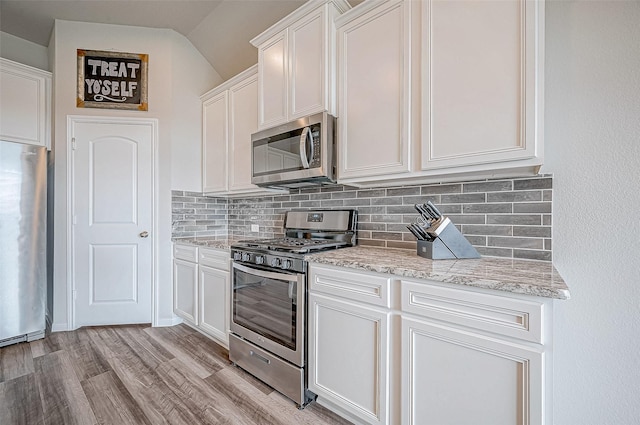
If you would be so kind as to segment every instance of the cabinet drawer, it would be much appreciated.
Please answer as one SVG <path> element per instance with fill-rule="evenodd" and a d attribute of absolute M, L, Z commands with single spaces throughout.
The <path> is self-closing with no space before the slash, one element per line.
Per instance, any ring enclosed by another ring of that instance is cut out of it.
<path fill-rule="evenodd" d="M 366 273 L 347 272 L 339 269 L 311 266 L 310 269 L 309 290 L 322 293 L 334 295 L 343 298 L 385 307 L 390 307 L 390 287 L 391 277 L 382 276 Z"/>
<path fill-rule="evenodd" d="M 196 263 L 198 259 L 198 248 L 197 246 L 178 244 L 174 244 L 174 259 L 179 259 L 187 261 Z"/>
<path fill-rule="evenodd" d="M 401 291 L 402 312 L 439 320 L 537 343 L 543 343 L 543 326 L 545 302 L 526 300 L 442 287 L 421 282 L 403 281 Z"/>
<path fill-rule="evenodd" d="M 229 269 L 230 257 L 230 253 L 227 251 L 208 248 L 201 248 L 199 251 L 199 264 L 202 265 L 228 271 Z"/>

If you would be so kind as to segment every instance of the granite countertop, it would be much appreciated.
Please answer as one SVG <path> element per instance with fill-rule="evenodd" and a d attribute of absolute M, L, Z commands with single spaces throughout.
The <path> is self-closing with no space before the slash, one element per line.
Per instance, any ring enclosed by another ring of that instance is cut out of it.
<path fill-rule="evenodd" d="M 357 247 L 334 250 L 309 255 L 305 257 L 309 263 L 323 264 L 381 273 L 386 273 L 408 278 L 427 279 L 440 282 L 557 299 L 569 299 L 570 295 L 568 287 L 551 262 L 488 257 L 477 259 L 449 260 L 432 260 L 420 257 L 412 250 L 357 246 Z"/>
<path fill-rule="evenodd" d="M 233 238 L 218 238 L 211 236 L 209 237 L 204 237 L 172 238 L 172 242 L 176 243 L 190 245 L 202 246 L 210 248 L 214 248 L 224 250 L 230 250 L 230 246 L 242 238 L 237 239 Z"/>

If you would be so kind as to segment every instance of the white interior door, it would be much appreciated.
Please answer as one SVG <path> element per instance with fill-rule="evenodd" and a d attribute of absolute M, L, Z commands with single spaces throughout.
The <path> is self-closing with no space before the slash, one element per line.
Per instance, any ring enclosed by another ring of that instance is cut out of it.
<path fill-rule="evenodd" d="M 90 325 L 137 323 L 150 323 L 152 318 L 153 210 L 153 144 L 155 129 L 150 121 L 87 120 L 79 119 L 72 121 L 72 198 L 73 242 L 74 328 Z"/>

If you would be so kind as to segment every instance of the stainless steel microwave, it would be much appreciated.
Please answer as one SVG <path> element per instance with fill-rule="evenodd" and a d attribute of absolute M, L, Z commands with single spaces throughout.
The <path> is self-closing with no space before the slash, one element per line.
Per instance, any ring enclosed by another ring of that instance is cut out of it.
<path fill-rule="evenodd" d="M 253 134 L 251 138 L 252 148 L 252 183 L 259 186 L 270 187 L 300 188 L 314 185 L 335 183 L 336 178 L 335 147 L 335 128 L 336 118 L 326 112 L 322 112 Z"/>

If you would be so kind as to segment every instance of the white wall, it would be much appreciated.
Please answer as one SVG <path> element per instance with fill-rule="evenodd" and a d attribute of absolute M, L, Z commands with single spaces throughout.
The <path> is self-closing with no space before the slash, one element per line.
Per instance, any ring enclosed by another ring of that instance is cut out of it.
<path fill-rule="evenodd" d="M 554 264 L 570 287 L 572 299 L 556 303 L 554 322 L 554 423 L 560 425 L 640 424 L 640 1 L 548 1 L 546 9 L 546 54 L 545 171 L 554 173 L 553 228 Z"/>
<path fill-rule="evenodd" d="M 222 82 L 222 78 L 216 73 L 213 79 L 211 75 L 211 66 L 207 61 L 186 38 L 174 32 L 172 37 L 173 49 L 172 67 L 173 81 L 173 111 L 172 118 L 175 125 L 172 131 L 172 149 L 171 153 L 172 167 L 172 182 L 171 189 L 198 192 L 202 192 L 202 126 L 194 124 L 194 117 L 198 117 L 198 123 L 201 123 L 202 107 L 200 96 Z"/>
<path fill-rule="evenodd" d="M 199 98 L 192 94 L 203 92 L 220 81 L 220 77 L 192 46 L 180 40 L 181 36 L 170 30 L 63 21 L 57 20 L 52 37 L 51 54 L 53 59 L 52 70 L 54 74 L 54 118 L 55 126 L 53 146 L 55 151 L 54 252 L 54 330 L 65 330 L 69 325 L 67 318 L 67 219 L 69 212 L 67 208 L 67 115 L 112 116 L 157 118 L 159 122 L 159 139 L 157 148 L 158 216 L 158 264 L 159 294 L 158 325 L 171 324 L 174 317 L 172 312 L 171 257 L 171 220 L 172 154 L 174 143 L 201 144 L 193 129 L 201 128 L 201 116 L 199 112 L 190 114 L 200 108 Z M 147 53 L 149 57 L 148 92 L 148 112 L 83 108 L 76 108 L 76 57 L 78 48 L 93 50 L 108 50 L 133 53 Z M 192 69 L 188 76 L 182 75 L 183 68 Z M 189 135 L 186 142 L 180 138 L 181 133 Z M 176 61 L 183 62 L 184 66 L 176 67 Z M 177 93 L 176 90 L 186 90 L 189 94 Z M 176 110 L 186 112 L 176 115 Z"/>
<path fill-rule="evenodd" d="M 0 57 L 43 70 L 49 71 L 48 50 L 47 48 L 4 32 L 0 32 Z"/>

